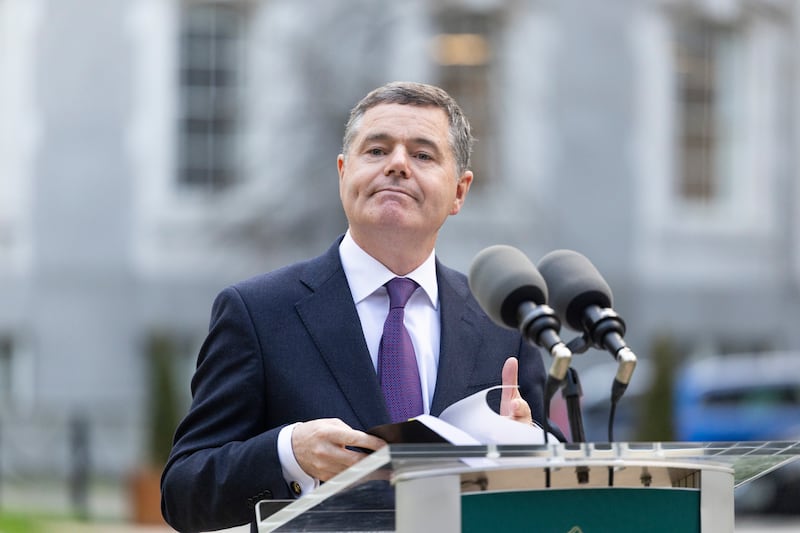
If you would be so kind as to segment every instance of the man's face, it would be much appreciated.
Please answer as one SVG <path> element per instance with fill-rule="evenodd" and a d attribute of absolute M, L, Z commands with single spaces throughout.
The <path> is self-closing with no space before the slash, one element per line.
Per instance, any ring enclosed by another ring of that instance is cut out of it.
<path fill-rule="evenodd" d="M 450 145 L 447 114 L 440 108 L 393 104 L 382 104 L 368 110 L 364 115 L 346 158 L 341 154 L 338 159 L 341 200 L 354 237 L 382 231 L 403 232 L 420 240 L 420 244 L 433 244 L 439 229 L 447 217 L 460 211 L 472 180 L 472 173 L 468 171 L 457 177 L 455 159 Z"/>

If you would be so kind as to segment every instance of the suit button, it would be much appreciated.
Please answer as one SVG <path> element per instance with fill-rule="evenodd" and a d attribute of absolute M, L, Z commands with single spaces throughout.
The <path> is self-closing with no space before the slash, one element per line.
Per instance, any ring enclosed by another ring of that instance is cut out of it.
<path fill-rule="evenodd" d="M 302 493 L 302 488 L 298 482 L 294 481 L 290 482 L 290 487 L 292 491 L 296 496 L 300 496 Z"/>

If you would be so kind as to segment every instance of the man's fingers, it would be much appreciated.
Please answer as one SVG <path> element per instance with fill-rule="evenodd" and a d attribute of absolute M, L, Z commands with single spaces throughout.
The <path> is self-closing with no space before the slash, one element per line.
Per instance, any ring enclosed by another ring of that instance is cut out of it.
<path fill-rule="evenodd" d="M 377 450 L 386 444 L 383 440 L 368 434 L 353 429 L 339 419 L 321 419 L 298 424 L 292 434 L 292 446 L 295 457 L 299 465 L 307 474 L 321 480 L 326 481 L 354 464 L 363 458 L 364 454 L 346 448 L 352 447 Z"/>
<path fill-rule="evenodd" d="M 383 447 L 387 444 L 384 440 L 372 435 L 359 431 L 354 430 L 351 435 L 349 441 L 345 446 L 361 448 L 368 450 L 376 451 Z"/>
<path fill-rule="evenodd" d="M 509 357 L 505 362 L 503 366 L 501 375 L 502 379 L 502 383 L 504 387 L 501 394 L 501 415 L 506 416 L 512 416 L 512 408 L 511 401 L 520 397 L 518 387 L 518 360 L 514 357 Z"/>
<path fill-rule="evenodd" d="M 514 420 L 528 424 L 532 423 L 532 416 L 530 407 L 526 401 L 522 398 L 518 388 L 518 360 L 514 357 L 509 357 L 505 362 L 502 371 L 502 384 L 505 386 L 502 391 L 500 411 L 501 415 L 506 416 Z"/>
<path fill-rule="evenodd" d="M 532 415 L 529 404 L 521 398 L 519 398 L 512 401 L 512 412 L 510 416 L 513 420 L 530 424 L 532 423 Z"/>
<path fill-rule="evenodd" d="M 502 373 L 502 381 L 503 385 L 518 386 L 518 361 L 516 357 L 508 357 L 503 366 Z"/>

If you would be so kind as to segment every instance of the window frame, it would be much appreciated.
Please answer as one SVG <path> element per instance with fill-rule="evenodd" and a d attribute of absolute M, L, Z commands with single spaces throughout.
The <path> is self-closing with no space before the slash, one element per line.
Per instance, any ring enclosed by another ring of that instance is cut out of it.
<path fill-rule="evenodd" d="M 229 189 L 243 179 L 241 150 L 242 110 L 245 86 L 248 3 L 243 1 L 192 1 L 182 3 L 179 17 L 178 40 L 178 93 L 176 125 L 178 133 L 175 176 L 176 191 L 181 194 L 213 195 Z M 204 17 L 209 19 L 205 28 L 200 25 Z"/>

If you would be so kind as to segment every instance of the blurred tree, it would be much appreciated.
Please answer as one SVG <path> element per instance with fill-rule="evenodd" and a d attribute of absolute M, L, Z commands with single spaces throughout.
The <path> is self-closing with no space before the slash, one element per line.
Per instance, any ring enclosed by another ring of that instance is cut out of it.
<path fill-rule="evenodd" d="M 155 467 L 163 467 L 167 461 L 172 444 L 172 440 L 174 432 L 180 419 L 173 368 L 176 351 L 175 342 L 165 333 L 156 333 L 150 339 L 148 349 L 150 372 L 149 416 L 150 426 L 149 459 Z"/>
<path fill-rule="evenodd" d="M 641 407 L 640 423 L 637 438 L 640 441 L 666 442 L 674 440 L 672 398 L 673 385 L 675 370 L 679 361 L 677 351 L 670 337 L 666 335 L 662 335 L 655 338 L 650 352 L 653 369 L 653 378 L 649 391 L 644 395 Z"/>
<path fill-rule="evenodd" d="M 165 333 L 154 333 L 147 342 L 146 351 L 149 374 L 148 379 L 149 388 L 147 418 L 149 437 L 147 451 L 146 464 L 139 465 L 131 477 L 132 519 L 135 523 L 146 524 L 164 524 L 160 508 L 160 475 L 170 453 L 174 433 L 180 418 L 174 378 L 174 362 L 177 352 L 176 344 L 173 338 Z"/>

